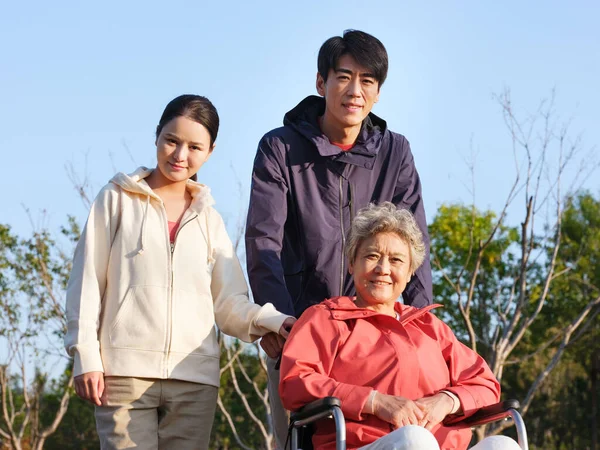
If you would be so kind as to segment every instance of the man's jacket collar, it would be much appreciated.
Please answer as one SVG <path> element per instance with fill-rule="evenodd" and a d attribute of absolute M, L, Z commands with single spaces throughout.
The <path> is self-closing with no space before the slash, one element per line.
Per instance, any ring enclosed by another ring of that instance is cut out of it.
<path fill-rule="evenodd" d="M 336 157 L 336 161 L 362 166 L 369 169 L 373 167 L 373 158 L 378 152 L 387 128 L 386 122 L 371 112 L 363 121 L 362 127 L 354 146 L 351 150 L 344 152 L 338 147 L 330 142 L 328 138 L 322 133 L 317 118 L 325 113 L 325 99 L 317 96 L 308 96 L 284 116 L 284 125 L 292 127 L 314 144 L 321 156 L 330 157 Z"/>

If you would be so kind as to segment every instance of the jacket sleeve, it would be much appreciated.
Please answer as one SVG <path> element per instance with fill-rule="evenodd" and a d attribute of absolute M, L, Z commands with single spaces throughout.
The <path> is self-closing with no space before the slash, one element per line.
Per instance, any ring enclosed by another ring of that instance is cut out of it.
<path fill-rule="evenodd" d="M 286 409 L 293 411 L 298 409 L 312 401 L 328 396 L 334 396 L 340 398 L 344 417 L 354 420 L 363 420 L 361 413 L 373 388 L 338 382 L 329 376 L 342 339 L 337 322 L 332 319 L 328 310 L 323 305 L 316 305 L 306 310 L 295 324 L 284 347 L 281 364 L 279 393 L 283 404 Z"/>
<path fill-rule="evenodd" d="M 277 311 L 273 305 L 268 303 L 261 306 L 251 302 L 248 295 L 248 289 L 239 260 L 221 217 L 214 209 L 210 208 L 207 213 L 209 217 L 209 233 L 214 261 L 211 278 L 211 292 L 214 306 L 215 320 L 219 329 L 228 335 L 236 337 L 246 342 L 251 342 L 270 332 L 278 332 L 284 321 L 288 316 Z"/>
<path fill-rule="evenodd" d="M 403 159 L 397 181 L 393 199 L 393 203 L 398 207 L 410 210 L 413 214 L 423 234 L 423 238 L 426 248 L 426 255 L 423 264 L 419 267 L 403 292 L 403 297 L 406 304 L 420 308 L 433 303 L 431 268 L 429 255 L 430 251 L 430 242 L 422 197 L 420 179 L 414 163 L 414 159 L 408 141 L 403 138 L 402 145 L 402 157 Z"/>
<path fill-rule="evenodd" d="M 475 413 L 478 409 L 498 402 L 500 398 L 500 384 L 483 358 L 471 349 L 460 342 L 448 326 L 435 316 L 431 315 L 436 324 L 437 334 L 445 361 L 448 367 L 451 385 L 444 389 L 453 392 L 459 399 L 464 413 L 459 416 L 457 420 L 463 419 Z"/>
<path fill-rule="evenodd" d="M 75 250 L 72 268 L 66 291 L 67 332 L 64 339 L 65 347 L 69 355 L 74 357 L 74 375 L 77 376 L 87 372 L 98 371 L 103 372 L 98 333 L 101 304 L 106 287 L 109 256 L 112 243 L 119 225 L 120 213 L 120 197 L 116 187 L 110 184 L 101 190 L 93 203 L 86 223 Z"/>
<path fill-rule="evenodd" d="M 273 146 L 282 145 L 274 138 L 264 137 L 260 142 L 254 162 L 245 237 L 247 265 L 249 279 L 255 302 L 261 305 L 271 301 L 279 311 L 294 316 L 294 309 L 292 300 L 286 286 L 281 258 L 281 253 L 288 208 L 287 201 L 288 186 L 282 173 L 282 165 L 277 161 L 273 150 Z"/>

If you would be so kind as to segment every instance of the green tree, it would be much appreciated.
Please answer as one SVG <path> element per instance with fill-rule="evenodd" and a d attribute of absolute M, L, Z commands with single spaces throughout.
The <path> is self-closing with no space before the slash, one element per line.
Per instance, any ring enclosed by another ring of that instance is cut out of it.
<path fill-rule="evenodd" d="M 530 328 L 530 335 L 524 345 L 528 345 L 529 358 L 517 360 L 520 364 L 511 376 L 521 383 L 511 383 L 517 388 L 532 382 L 536 372 L 528 369 L 528 365 L 539 366 L 549 357 L 554 341 L 560 330 L 578 310 L 584 308 L 589 299 L 600 296 L 600 201 L 587 191 L 567 199 L 562 221 L 562 241 L 557 260 L 557 276 L 549 293 L 547 303 L 538 321 Z M 568 449 L 573 448 L 597 448 L 600 423 L 598 417 L 598 405 L 600 394 L 597 384 L 600 358 L 600 350 L 598 344 L 600 325 L 598 314 L 600 310 L 597 306 L 591 313 L 587 325 L 579 329 L 566 349 L 562 359 L 540 389 L 537 402 L 533 403 L 530 414 L 536 420 L 538 431 L 534 441 L 542 448 Z"/>
<path fill-rule="evenodd" d="M 522 405 L 521 412 L 526 415 L 541 387 L 558 364 L 570 344 L 582 330 L 588 330 L 600 304 L 598 292 L 591 288 L 586 290 L 578 283 L 578 301 L 572 300 L 558 290 L 560 280 L 569 276 L 580 277 L 579 266 L 582 262 L 577 253 L 568 253 L 564 240 L 569 205 L 563 192 L 568 170 L 574 166 L 581 148 L 581 140 L 570 137 L 568 126 L 559 125 L 554 118 L 553 99 L 543 102 L 535 113 L 521 120 L 517 116 L 507 90 L 499 100 L 510 135 L 510 142 L 516 170 L 502 211 L 480 211 L 473 205 L 445 205 L 440 208 L 431 225 L 432 254 L 437 300 L 449 306 L 442 314 L 471 348 L 484 355 L 496 377 L 502 381 L 507 369 L 515 370 L 527 366 L 528 378 L 514 378 Z M 509 425 L 503 423 L 476 430 L 479 438 L 486 433 L 498 433 Z M 520 226 L 511 226 L 507 219 L 509 213 L 517 214 L 520 209 Z M 559 304 L 564 303 L 560 315 L 552 314 L 554 303 Z M 574 187 L 581 172 L 576 172 L 571 181 Z M 581 170 L 595 170 L 595 164 L 589 164 Z"/>
<path fill-rule="evenodd" d="M 471 342 L 472 347 L 489 360 L 494 337 L 493 332 L 494 328 L 493 315 L 489 314 L 490 309 L 494 309 L 500 296 L 509 295 L 512 288 L 515 262 L 517 257 L 514 252 L 519 238 L 517 229 L 498 222 L 497 215 L 491 211 L 481 212 L 474 207 L 457 204 L 441 205 L 429 229 L 435 254 L 434 265 L 445 270 L 433 270 L 434 297 L 451 303 L 452 307 L 444 308 L 440 313 L 444 319 L 464 341 Z M 481 256 L 477 257 L 476 252 L 479 246 L 487 248 Z M 476 282 L 472 279 L 476 275 Z"/>
<path fill-rule="evenodd" d="M 45 441 L 55 432 L 67 409 L 73 382 L 72 376 L 66 379 L 55 389 L 59 400 L 51 411 L 47 409 L 48 405 L 45 401 L 45 394 L 48 387 L 48 358 L 62 353 L 60 342 L 66 328 L 63 301 L 63 295 L 70 269 L 70 258 L 60 247 L 47 230 L 35 231 L 30 238 L 20 238 L 6 225 L 0 225 L 0 332 L 0 341 L 5 352 L 0 355 L 0 384 L 1 390 L 0 441 L 5 448 L 16 449 L 29 448 L 37 450 L 43 448 Z M 71 243 L 77 239 L 79 232 L 74 221 L 70 219 L 69 226 L 61 230 Z"/>

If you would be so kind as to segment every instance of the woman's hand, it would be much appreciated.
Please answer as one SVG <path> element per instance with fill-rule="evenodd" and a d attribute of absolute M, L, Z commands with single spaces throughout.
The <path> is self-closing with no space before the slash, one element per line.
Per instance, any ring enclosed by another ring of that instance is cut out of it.
<path fill-rule="evenodd" d="M 373 399 L 373 414 L 379 418 L 391 424 L 395 429 L 408 425 L 419 425 L 425 416 L 421 407 L 415 402 L 403 397 L 384 394 L 378 392 Z"/>
<path fill-rule="evenodd" d="M 89 401 L 93 404 L 100 406 L 103 404 L 102 399 L 104 392 L 104 376 L 103 372 L 88 372 L 74 378 L 75 389 L 78 396 L 83 399 Z"/>
<path fill-rule="evenodd" d="M 435 426 L 443 421 L 452 411 L 454 404 L 453 398 L 441 392 L 432 396 L 422 398 L 415 401 L 416 405 L 420 408 L 423 413 L 423 417 L 418 424 L 430 431 Z"/>

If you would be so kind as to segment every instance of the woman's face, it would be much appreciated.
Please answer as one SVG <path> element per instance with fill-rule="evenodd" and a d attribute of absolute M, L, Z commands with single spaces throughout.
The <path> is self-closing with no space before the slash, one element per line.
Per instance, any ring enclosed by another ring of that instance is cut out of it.
<path fill-rule="evenodd" d="M 355 287 L 357 292 L 357 305 L 363 307 L 388 304 L 393 305 L 403 292 L 411 276 L 410 269 L 410 252 L 409 245 L 395 233 L 386 233 L 377 234 L 362 241 L 357 250 L 354 262 L 350 264 L 349 272 L 353 275 Z"/>
<path fill-rule="evenodd" d="M 165 178 L 173 182 L 186 181 L 200 169 L 210 156 L 214 147 L 210 145 L 210 135 L 205 126 L 186 117 L 180 116 L 168 122 L 161 131 L 156 141 L 157 153 L 157 168 Z"/>

